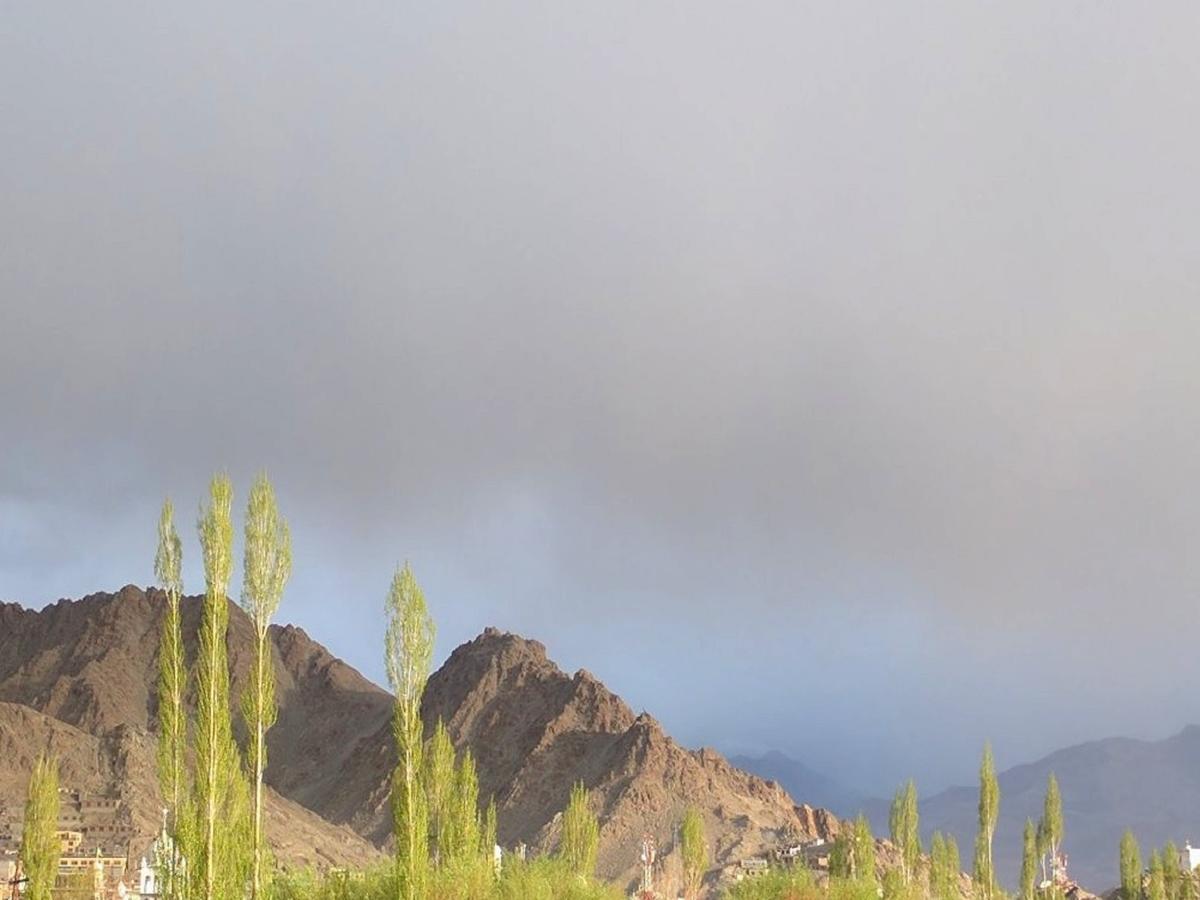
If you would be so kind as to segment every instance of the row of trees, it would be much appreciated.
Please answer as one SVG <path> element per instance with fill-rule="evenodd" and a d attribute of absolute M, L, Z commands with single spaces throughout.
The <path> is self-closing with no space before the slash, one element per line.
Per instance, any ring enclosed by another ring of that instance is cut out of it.
<path fill-rule="evenodd" d="M 1153 850 L 1150 857 L 1148 869 L 1143 869 L 1140 847 L 1132 831 L 1126 830 L 1120 842 L 1119 853 L 1120 888 L 1121 900 L 1200 900 L 1200 887 L 1197 883 L 1194 873 L 1189 871 L 1177 846 L 1171 841 L 1161 850 Z"/>
<path fill-rule="evenodd" d="M 269 629 L 291 571 L 290 535 L 265 474 L 252 485 L 245 516 L 242 605 L 254 626 L 254 655 L 240 705 L 249 740 L 245 759 L 234 740 L 226 643 L 229 612 L 227 594 L 233 566 L 232 484 L 221 474 L 210 481 L 209 496 L 197 523 L 206 585 L 195 666 L 188 672 L 182 628 L 183 552 L 170 501 L 164 503 L 159 521 L 155 571 L 167 601 L 159 649 L 157 765 L 166 816 L 163 855 L 160 861 L 161 894 L 170 900 L 217 900 L 248 895 L 254 900 L 265 897 L 270 866 L 263 830 L 263 777 L 266 765 L 266 734 L 277 716 Z M 47 754 L 37 761 L 30 781 L 21 851 L 22 867 L 27 879 L 26 896 L 34 900 L 49 900 L 56 881 L 60 849 L 56 831 L 59 811 L 57 761 Z M 186 701 L 191 691 L 195 698 L 195 717 L 191 719 Z"/>
<path fill-rule="evenodd" d="M 161 875 L 165 897 L 204 900 L 243 896 L 247 886 L 252 900 L 263 897 L 270 867 L 263 829 L 263 778 L 267 761 L 266 736 L 277 716 L 269 627 L 281 601 L 292 565 L 290 532 L 278 509 L 273 488 L 264 474 L 251 487 L 244 523 L 242 605 L 253 625 L 253 657 L 240 705 L 248 737 L 245 759 L 234 739 L 227 644 L 229 622 L 228 593 L 233 567 L 232 483 L 220 474 L 210 482 L 209 497 L 196 524 L 203 558 L 205 589 L 195 665 L 188 678 L 182 629 L 182 542 L 175 527 L 172 503 L 163 503 L 154 571 L 167 599 L 159 656 L 159 779 L 167 811 L 168 848 Z M 190 684 L 195 696 L 195 721 L 190 721 L 186 701 Z"/>
<path fill-rule="evenodd" d="M 1042 815 L 1037 824 L 1027 820 L 1024 832 L 1024 850 L 1019 883 L 1021 900 L 1034 900 L 1039 886 L 1038 869 L 1042 872 L 1041 883 L 1052 881 L 1054 861 L 1058 859 L 1063 835 L 1062 801 L 1056 777 L 1051 773 L 1048 780 Z M 976 896 L 982 900 L 992 900 L 1003 893 L 998 886 L 993 858 L 993 847 L 999 812 L 1000 790 L 991 746 L 987 744 L 984 749 L 979 773 L 978 826 L 975 844 L 972 878 Z M 899 854 L 899 880 L 905 888 L 911 887 L 917 877 L 923 850 L 920 835 L 919 806 L 916 784 L 910 779 L 893 797 L 889 818 L 890 837 Z M 935 832 L 930 846 L 929 871 L 929 893 L 936 900 L 952 900 L 961 896 L 959 882 L 961 864 L 958 847 L 954 837 Z"/>

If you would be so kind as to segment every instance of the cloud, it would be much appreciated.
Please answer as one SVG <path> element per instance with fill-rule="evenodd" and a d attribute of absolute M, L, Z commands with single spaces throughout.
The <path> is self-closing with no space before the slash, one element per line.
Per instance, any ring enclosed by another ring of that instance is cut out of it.
<path fill-rule="evenodd" d="M 1199 65 L 1189 41 L 1198 14 L 1185 3 L 1147 9 L 848 5 L 765 4 L 595 9 L 399 6 L 323 12 L 291 6 L 175 12 L 25 11 L 0 32 L 0 78 L 11 87 L 0 121 L 6 164 L 0 172 L 0 402 L 6 461 L 0 473 L 0 592 L 30 603 L 148 578 L 155 503 L 168 492 L 187 513 L 212 469 L 271 470 L 297 531 L 297 574 L 286 611 L 376 676 L 378 605 L 393 563 L 411 557 L 441 602 L 444 644 L 492 622 L 533 631 L 698 742 L 784 746 L 861 780 L 964 777 L 986 732 L 1017 757 L 1097 733 L 1168 730 L 1199 711 L 1171 695 L 1198 672 L 1186 640 L 1196 585 L 1197 382 L 1197 131 L 1186 112 Z M 808 700 L 813 680 L 841 692 L 834 710 Z M 772 725 L 781 698 L 804 715 Z M 894 741 L 906 721 L 927 738 Z"/>

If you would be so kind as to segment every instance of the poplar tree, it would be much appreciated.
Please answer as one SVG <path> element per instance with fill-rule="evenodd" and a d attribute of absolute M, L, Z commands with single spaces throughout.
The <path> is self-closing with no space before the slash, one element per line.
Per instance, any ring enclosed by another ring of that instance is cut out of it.
<path fill-rule="evenodd" d="M 28 883 L 22 894 L 23 900 L 51 900 L 58 869 L 61 845 L 57 832 L 59 811 L 58 776 L 58 760 L 45 752 L 36 760 L 28 786 L 20 850 L 20 863 Z"/>
<path fill-rule="evenodd" d="M 1019 883 L 1019 895 L 1022 900 L 1034 900 L 1037 868 L 1037 831 L 1031 819 L 1027 819 L 1023 834 L 1023 849 Z"/>
<path fill-rule="evenodd" d="M 1167 900 L 1164 868 L 1162 856 L 1158 850 L 1154 850 L 1151 855 L 1150 866 L 1150 875 L 1147 900 Z"/>
<path fill-rule="evenodd" d="M 249 733 L 248 761 L 253 785 L 252 832 L 251 899 L 256 900 L 263 894 L 264 845 L 263 822 L 263 777 L 267 761 L 266 734 L 277 719 L 273 660 L 269 632 L 271 620 L 279 606 L 292 564 L 290 533 L 287 525 L 280 515 L 272 486 L 265 474 L 260 474 L 251 487 L 244 526 L 244 573 L 241 605 L 251 619 L 254 633 L 254 656 L 247 684 L 242 696 L 242 710 Z"/>
<path fill-rule="evenodd" d="M 1183 875 L 1180 855 L 1177 845 L 1173 842 L 1168 842 L 1162 853 L 1162 859 L 1164 874 L 1164 886 L 1168 900 L 1179 900 L 1181 893 L 1182 875 Z"/>
<path fill-rule="evenodd" d="M 877 880 L 875 862 L 875 840 L 868 821 L 864 814 L 860 813 L 854 824 L 853 843 L 853 866 L 855 879 L 868 886 L 873 887 L 877 886 Z"/>
<path fill-rule="evenodd" d="M 995 828 L 998 817 L 1000 796 L 991 744 L 986 742 L 980 769 L 980 781 L 978 811 L 979 828 L 976 840 L 974 867 L 974 879 L 983 900 L 991 900 L 996 884 L 992 850 Z"/>
<path fill-rule="evenodd" d="M 1121 893 L 1123 900 L 1140 900 L 1142 885 L 1142 869 L 1140 851 L 1136 839 L 1131 831 L 1127 829 L 1121 839 L 1119 856 Z"/>
<path fill-rule="evenodd" d="M 187 723 L 185 707 L 186 675 L 181 619 L 182 577 L 182 544 L 174 524 L 172 503 L 168 500 L 163 503 L 159 524 L 155 569 L 157 579 L 166 596 L 167 602 L 159 648 L 158 713 L 158 735 L 157 758 L 160 787 L 166 808 L 165 830 L 172 844 L 162 873 L 163 893 L 172 900 L 184 893 L 180 863 L 183 847 L 184 823 L 188 817 L 184 811 L 187 787 L 186 755 Z"/>
<path fill-rule="evenodd" d="M 952 874 L 956 892 L 958 880 L 962 870 L 961 858 L 956 838 L 951 834 L 945 835 L 946 849 L 947 867 Z"/>
<path fill-rule="evenodd" d="M 929 881 L 930 894 L 933 900 L 946 900 L 948 893 L 945 888 L 946 876 L 945 868 L 946 856 L 944 839 L 940 831 L 935 831 L 931 837 Z"/>
<path fill-rule="evenodd" d="M 494 854 L 497 843 L 497 809 L 493 795 L 489 800 L 484 816 L 480 839 L 480 848 L 481 852 L 489 862 L 494 859 Z"/>
<path fill-rule="evenodd" d="M 689 807 L 685 812 L 680 828 L 680 848 L 683 870 L 684 894 L 687 900 L 698 900 L 704 874 L 707 868 L 707 852 L 703 819 L 699 811 L 694 807 Z"/>
<path fill-rule="evenodd" d="M 572 788 L 568 806 L 563 816 L 562 835 L 559 854 L 571 871 L 582 878 L 590 879 L 594 874 L 598 851 L 599 831 L 598 819 L 588 808 L 588 792 L 580 780 Z"/>
<path fill-rule="evenodd" d="M 952 836 L 935 832 L 931 841 L 930 864 L 930 891 L 934 900 L 954 900 L 959 896 L 958 883 L 960 868 L 957 846 Z"/>
<path fill-rule="evenodd" d="M 389 684 L 394 695 L 393 731 L 398 753 L 398 761 L 393 780 L 393 811 L 396 842 L 398 895 L 401 900 L 424 900 L 428 875 L 428 810 L 422 778 L 423 726 L 420 713 L 422 697 L 430 674 L 434 639 L 434 624 L 428 612 L 424 594 L 406 563 L 394 576 L 386 603 L 388 623 L 385 638 L 385 661 Z"/>
<path fill-rule="evenodd" d="M 232 566 L 231 482 L 222 474 L 211 480 L 209 506 L 203 510 L 197 526 L 203 553 L 206 588 L 200 633 L 196 677 L 197 690 L 194 794 L 193 811 L 197 818 L 194 850 L 187 862 L 192 871 L 188 876 L 196 896 L 208 900 L 223 900 L 241 895 L 247 874 L 248 790 L 242 777 L 240 755 L 232 737 L 229 676 L 226 645 L 229 610 L 227 592 Z"/>
<path fill-rule="evenodd" d="M 451 805 L 451 859 L 458 864 L 466 863 L 477 854 L 480 842 L 477 769 L 471 751 L 466 749 L 455 773 Z"/>
<path fill-rule="evenodd" d="M 848 827 L 842 830 L 834 841 L 829 858 L 829 870 L 831 878 L 853 879 L 853 837 L 851 831 Z"/>
<path fill-rule="evenodd" d="M 452 819 L 451 807 L 455 780 L 455 750 L 443 721 L 439 718 L 432 736 L 425 751 L 425 769 L 424 773 L 429 822 L 429 834 L 433 859 L 441 866 L 448 860 L 450 849 L 450 831 Z"/>
<path fill-rule="evenodd" d="M 1038 827 L 1039 854 L 1049 855 L 1051 877 L 1057 868 L 1057 861 L 1064 833 L 1064 821 L 1061 795 L 1056 777 L 1052 772 L 1048 777 L 1047 788 L 1044 803 L 1043 814 Z M 1043 879 L 1047 876 L 1043 862 Z"/>
<path fill-rule="evenodd" d="M 922 851 L 919 832 L 919 815 L 917 793 L 915 783 L 911 778 L 905 786 L 898 790 L 893 799 L 889 817 L 891 837 L 901 854 L 902 872 L 904 884 L 910 884 L 919 862 Z"/>

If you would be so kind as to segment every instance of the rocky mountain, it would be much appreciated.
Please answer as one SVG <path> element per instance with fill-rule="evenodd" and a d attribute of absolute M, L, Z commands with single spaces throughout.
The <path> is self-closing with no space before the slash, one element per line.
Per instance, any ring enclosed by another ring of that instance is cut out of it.
<path fill-rule="evenodd" d="M 33 758 L 49 747 L 63 760 L 62 786 L 121 797 L 143 844 L 156 831 L 161 807 L 156 777 L 154 727 L 158 636 L 161 629 L 164 597 L 128 586 L 116 594 L 96 594 L 79 601 L 61 601 L 37 613 L 14 604 L 0 604 L 0 757 L 15 763 L 0 770 L 0 803 L 19 803 Z M 382 857 L 378 849 L 351 829 L 328 822 L 304 803 L 306 792 L 335 778 L 346 728 L 372 717 L 387 720 L 391 698 L 346 667 L 296 629 L 279 628 L 272 631 L 281 717 L 271 736 L 272 767 L 268 777 L 267 831 L 275 854 L 286 863 L 301 865 L 364 865 Z M 251 624 L 240 610 L 231 606 L 230 655 L 236 690 L 244 681 L 251 654 Z M 200 611 L 198 598 L 184 603 L 184 625 L 191 655 Z M 322 715 L 321 703 L 339 705 L 336 723 Z"/>
<path fill-rule="evenodd" d="M 720 866 L 766 851 L 794 838 L 831 837 L 839 826 L 832 814 L 796 804 L 779 785 L 737 769 L 712 749 L 690 751 L 680 746 L 646 713 L 637 714 L 585 670 L 568 676 L 549 660 L 542 644 L 490 629 L 457 649 L 429 682 L 424 711 L 427 723 L 442 717 L 457 744 L 472 747 L 478 761 L 482 794 L 494 794 L 498 806 L 500 838 L 503 843 L 527 842 L 538 849 L 551 849 L 558 840 L 559 818 L 573 781 L 583 780 L 601 819 L 600 872 L 610 878 L 630 882 L 636 875 L 642 835 L 648 832 L 656 838 L 670 870 L 674 827 L 689 804 L 702 811 L 714 861 Z"/>
<path fill-rule="evenodd" d="M 759 756 L 742 755 L 730 757 L 730 762 L 741 769 L 777 782 L 793 797 L 800 797 L 815 806 L 828 809 L 843 818 L 851 818 L 870 808 L 872 801 L 868 796 L 830 777 L 779 751 L 770 751 Z"/>
<path fill-rule="evenodd" d="M 1067 748 L 1030 763 L 1000 772 L 1001 805 L 996 840 L 996 871 L 1006 885 L 1015 885 L 1019 871 L 1021 832 L 1027 817 L 1036 821 L 1041 811 L 1047 776 L 1054 771 L 1062 790 L 1065 820 L 1065 843 L 1071 876 L 1086 885 L 1103 889 L 1118 884 L 1117 849 L 1123 830 L 1131 827 L 1147 852 L 1173 839 L 1179 845 L 1200 840 L 1200 727 L 1190 726 L 1171 738 L 1154 742 L 1112 737 Z M 952 788 L 921 802 L 921 821 L 926 838 L 935 828 L 954 833 L 967 854 L 973 844 L 977 818 L 977 788 L 973 786 Z M 886 808 L 879 809 L 875 824 L 886 827 Z"/>
<path fill-rule="evenodd" d="M 550 661 L 542 644 L 491 629 L 456 650 L 430 680 L 423 711 L 428 727 L 443 718 L 458 748 L 470 747 L 478 759 L 481 795 L 497 799 L 501 843 L 548 851 L 557 844 L 561 809 L 575 780 L 586 784 L 601 820 L 600 873 L 625 882 L 635 878 L 642 834 L 654 834 L 671 869 L 674 827 L 686 805 L 696 805 L 705 816 L 714 862 L 723 866 L 796 838 L 833 836 L 839 824 L 830 813 L 795 804 L 781 786 L 737 769 L 713 750 L 690 751 L 676 744 L 648 714 L 637 714 L 585 670 L 569 676 Z M 78 601 L 61 601 L 37 612 L 0 603 L 0 751 L 18 763 L 0 775 L 0 802 L 18 800 L 34 755 L 48 744 L 64 757 L 64 781 L 89 790 L 118 792 L 127 800 L 139 829 L 154 830 L 159 804 L 153 764 L 154 688 L 164 597 L 129 585 L 115 594 L 95 594 Z M 359 865 L 379 856 L 390 836 L 388 792 L 395 757 L 390 726 L 391 697 L 296 628 L 285 626 L 271 629 L 280 717 L 269 735 L 267 782 L 272 789 L 268 834 L 281 860 Z M 232 603 L 228 644 L 235 692 L 244 681 L 251 655 L 250 622 Z M 201 601 L 191 597 L 184 604 L 185 641 L 192 655 Z"/>

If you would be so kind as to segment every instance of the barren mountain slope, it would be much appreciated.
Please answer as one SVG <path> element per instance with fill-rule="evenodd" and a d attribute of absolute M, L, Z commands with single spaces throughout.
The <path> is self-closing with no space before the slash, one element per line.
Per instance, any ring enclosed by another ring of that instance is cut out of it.
<path fill-rule="evenodd" d="M 136 726 L 120 726 L 98 737 L 22 705 L 0 702 L 0 760 L 0 803 L 19 819 L 28 778 L 37 755 L 48 749 L 59 759 L 61 786 L 94 795 L 119 797 L 136 834 L 128 849 L 136 857 L 142 854 L 160 825 L 161 802 L 155 771 L 155 738 Z M 378 851 L 349 829 L 335 827 L 308 810 L 268 789 L 266 796 L 266 826 L 271 849 L 282 864 L 290 866 L 363 866 L 379 858 Z M 124 845 L 105 849 L 125 852 Z"/>
<path fill-rule="evenodd" d="M 827 813 L 796 806 L 779 786 L 733 768 L 723 757 L 711 750 L 689 751 L 676 744 L 646 713 L 636 717 L 624 702 L 584 670 L 569 677 L 548 659 L 542 644 L 491 629 L 457 649 L 430 681 L 424 709 L 427 725 L 442 717 L 457 744 L 471 747 L 478 760 L 482 796 L 495 794 L 502 842 L 525 841 L 542 850 L 557 845 L 560 812 L 576 779 L 584 781 L 601 821 L 600 873 L 625 882 L 636 878 L 642 834 L 652 834 L 668 858 L 673 848 L 673 831 L 688 804 L 702 810 L 715 863 L 723 864 L 773 848 L 791 837 L 829 836 L 837 831 L 837 821 Z"/>
<path fill-rule="evenodd" d="M 583 781 L 601 818 L 600 873 L 610 878 L 633 879 L 643 833 L 653 834 L 669 857 L 674 829 L 686 805 L 697 805 L 706 817 L 715 862 L 722 864 L 765 851 L 792 837 L 829 836 L 838 822 L 825 812 L 796 806 L 779 785 L 739 771 L 712 750 L 689 751 L 677 745 L 648 715 L 635 716 L 625 703 L 585 671 L 568 676 L 549 660 L 542 644 L 491 629 L 456 650 L 430 680 L 423 711 L 428 729 L 442 717 L 458 747 L 470 747 L 478 759 L 481 797 L 495 796 L 499 811 L 499 837 L 506 846 L 524 842 L 539 850 L 557 845 L 559 814 L 575 781 Z M 165 600 L 159 592 L 127 587 L 116 594 L 95 594 L 77 602 L 61 601 L 38 613 L 0 604 L 0 701 L 23 704 L 75 728 L 74 734 L 104 741 L 127 732 L 149 747 L 155 709 L 156 653 Z M 268 783 L 285 797 L 333 823 L 344 823 L 380 847 L 390 836 L 388 793 L 396 757 L 390 727 L 390 696 L 291 626 L 272 629 L 281 718 L 269 735 Z M 232 605 L 229 645 L 236 692 L 251 659 L 249 621 Z M 195 598 L 185 602 L 185 642 L 192 649 L 201 606 Z M 153 769 L 149 762 L 134 780 L 143 794 L 152 789 Z"/>
<path fill-rule="evenodd" d="M 13 604 L 0 604 L 0 701 L 21 703 L 97 736 L 126 724 L 153 731 L 156 713 L 157 653 L 165 605 L 163 593 L 129 586 L 114 594 L 94 594 L 77 601 L 62 600 L 37 613 Z M 316 810 L 341 789 L 342 770 L 358 742 L 377 733 L 390 719 L 391 697 L 293 626 L 272 626 L 279 719 L 268 735 L 267 782 L 295 801 Z M 241 609 L 231 602 L 228 646 L 233 675 L 233 696 L 238 696 L 252 660 L 251 624 Z M 189 663 L 193 662 L 201 607 L 200 597 L 184 598 L 183 628 Z"/>

